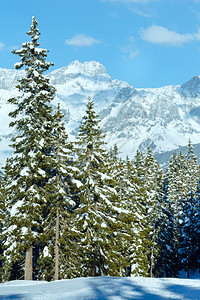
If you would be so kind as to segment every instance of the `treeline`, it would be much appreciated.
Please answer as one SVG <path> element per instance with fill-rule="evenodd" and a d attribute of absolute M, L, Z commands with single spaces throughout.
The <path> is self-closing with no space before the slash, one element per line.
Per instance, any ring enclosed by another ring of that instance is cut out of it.
<path fill-rule="evenodd" d="M 56 113 L 52 109 L 51 102 L 54 98 L 56 91 L 43 74 L 53 64 L 46 62 L 47 50 L 39 48 L 38 38 L 40 34 L 34 17 L 28 34 L 32 41 L 22 44 L 22 49 L 12 52 L 20 56 L 20 62 L 14 66 L 18 69 L 24 67 L 26 74 L 18 83 L 19 96 L 8 100 L 16 109 L 9 114 L 13 119 L 10 125 L 15 128 L 15 134 L 12 140 L 13 156 L 7 159 L 1 178 L 0 201 L 0 271 L 1 281 L 24 279 L 48 280 L 89 276 L 107 275 L 116 276 L 157 276 L 176 277 L 182 269 L 189 275 L 200 268 L 200 192 L 199 181 L 200 177 L 199 166 L 190 140 L 188 144 L 188 151 L 186 157 L 180 153 L 172 156 L 166 173 L 162 170 L 149 148 L 146 154 L 137 151 L 133 160 L 121 160 L 116 144 L 109 152 L 105 150 L 105 136 L 100 129 L 98 117 L 94 110 L 94 102 L 89 97 L 76 141 L 70 142 L 64 126 L 62 113 L 59 104 Z"/>

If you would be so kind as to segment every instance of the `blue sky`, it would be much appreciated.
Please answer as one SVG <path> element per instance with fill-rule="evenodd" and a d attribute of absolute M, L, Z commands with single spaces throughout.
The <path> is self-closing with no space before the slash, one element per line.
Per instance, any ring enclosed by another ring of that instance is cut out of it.
<path fill-rule="evenodd" d="M 33 14 L 39 23 L 38 27 L 41 33 L 40 42 L 41 47 L 49 49 L 48 61 L 52 61 L 55 65 L 51 70 L 65 66 L 77 59 L 81 62 L 95 60 L 103 64 L 112 78 L 126 81 L 135 87 L 157 87 L 184 83 L 193 76 L 200 75 L 200 0 L 36 0 L 32 1 L 24 0 L 7 0 L 1 2 L 0 21 L 0 68 L 12 68 L 19 59 L 16 55 L 11 54 L 11 50 L 20 48 L 22 43 L 28 41 L 29 37 L 25 34 L 29 30 Z"/>

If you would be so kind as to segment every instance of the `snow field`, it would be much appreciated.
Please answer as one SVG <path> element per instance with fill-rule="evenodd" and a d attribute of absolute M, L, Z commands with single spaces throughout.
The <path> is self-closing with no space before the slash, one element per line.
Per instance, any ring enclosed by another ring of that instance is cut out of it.
<path fill-rule="evenodd" d="M 48 300 L 61 300 L 108 300 L 143 299 L 148 300 L 171 299 L 180 299 L 184 300 L 195 299 L 200 299 L 200 279 L 188 279 L 166 278 L 152 278 L 134 277 L 130 278 L 112 277 L 106 277 L 103 276 L 99 277 L 93 277 L 70 279 L 50 282 L 40 281 L 12 281 L 0 284 L 0 299 L 13 299 Z"/>

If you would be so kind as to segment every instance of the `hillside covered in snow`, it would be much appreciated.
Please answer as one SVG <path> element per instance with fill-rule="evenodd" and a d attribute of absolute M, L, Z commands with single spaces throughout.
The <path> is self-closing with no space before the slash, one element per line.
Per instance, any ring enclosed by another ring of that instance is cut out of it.
<path fill-rule="evenodd" d="M 180 299 L 185 300 L 196 299 L 196 300 L 200 299 L 200 279 L 181 279 L 163 278 L 159 279 L 153 278 L 144 278 L 140 277 L 136 278 L 98 277 L 88 278 L 80 278 L 50 282 L 40 281 L 13 281 L 1 284 L 0 285 L 0 299 L 4 300 L 7 299 L 27 299 L 34 300 L 38 299 L 43 300 L 49 299 L 60 300 L 106 300 L 118 300 L 137 299 L 143 300 Z"/>

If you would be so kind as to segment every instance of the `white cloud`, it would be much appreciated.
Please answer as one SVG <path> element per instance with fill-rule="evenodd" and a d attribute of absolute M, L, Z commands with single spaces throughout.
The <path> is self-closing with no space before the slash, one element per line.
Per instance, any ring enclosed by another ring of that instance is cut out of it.
<path fill-rule="evenodd" d="M 160 26 L 152 26 L 145 29 L 142 29 L 140 33 L 141 37 L 143 40 L 151 43 L 169 45 L 177 46 L 181 46 L 183 44 L 191 41 L 200 39 L 200 31 L 194 34 L 186 33 L 188 34 L 181 34 L 174 31 L 172 31 L 164 27 Z"/>
<path fill-rule="evenodd" d="M 78 34 L 76 35 L 70 39 L 67 39 L 65 42 L 65 44 L 73 46 L 83 47 L 88 46 L 93 46 L 91 45 L 99 43 L 101 42 L 88 35 L 84 34 Z"/>
<path fill-rule="evenodd" d="M 0 50 L 4 50 L 3 49 L 5 46 L 6 45 L 0 42 Z"/>
<path fill-rule="evenodd" d="M 153 17 L 153 14 L 149 11 L 146 12 L 138 9 L 137 8 L 134 8 L 130 10 L 132 11 L 138 15 L 144 17 L 149 18 Z"/>

